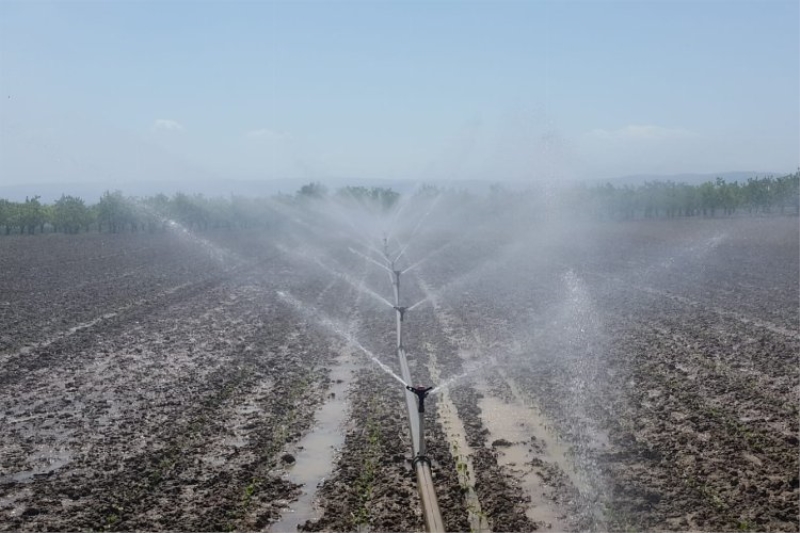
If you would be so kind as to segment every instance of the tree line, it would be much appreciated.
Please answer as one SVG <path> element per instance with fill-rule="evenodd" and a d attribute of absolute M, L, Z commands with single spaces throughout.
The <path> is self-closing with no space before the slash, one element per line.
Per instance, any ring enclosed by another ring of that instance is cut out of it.
<path fill-rule="evenodd" d="M 720 215 L 729 216 L 746 211 L 748 215 L 765 214 L 800 214 L 800 171 L 776 178 L 771 176 L 750 178 L 743 183 L 737 181 L 727 182 L 722 178 L 696 185 L 671 182 L 647 182 L 642 185 L 615 187 L 609 183 L 590 187 L 584 187 L 576 191 L 575 204 L 591 206 L 594 216 L 622 219 L 649 218 L 667 218 L 701 216 L 712 217 Z"/>
<path fill-rule="evenodd" d="M 120 191 L 106 191 L 95 204 L 88 204 L 80 197 L 64 195 L 51 204 L 42 203 L 39 196 L 27 197 L 23 203 L 0 199 L 0 234 L 21 234 L 58 233 L 73 234 L 92 231 L 113 233 L 130 232 L 151 232 L 164 231 L 171 226 L 178 226 L 193 231 L 223 228 L 247 228 L 272 226 L 279 222 L 280 216 L 275 204 L 299 205 L 312 200 L 327 198 L 329 191 L 323 184 L 311 183 L 302 187 L 295 195 L 279 195 L 270 199 L 235 196 L 209 198 L 199 194 L 190 195 L 179 192 L 170 197 L 162 194 L 142 198 L 127 197 Z M 399 200 L 400 194 L 388 188 L 344 187 L 335 193 L 340 200 L 358 203 L 377 209 L 389 210 Z"/>
<path fill-rule="evenodd" d="M 281 212 L 275 205 L 299 206 L 333 197 L 345 205 L 358 205 L 374 211 L 388 211 L 398 204 L 401 194 L 389 188 L 373 187 L 343 187 L 332 193 L 321 183 L 310 183 L 302 186 L 294 195 L 279 195 L 269 199 L 234 196 L 209 198 L 199 194 L 191 195 L 179 192 L 170 197 L 162 194 L 142 198 L 126 197 L 119 191 L 106 191 L 95 204 L 88 204 L 80 197 L 65 195 L 51 204 L 42 203 L 37 195 L 19 203 L 0 198 L 0 234 L 75 233 L 94 231 L 114 233 L 163 231 L 173 224 L 194 231 L 222 228 L 272 227 L 281 222 Z M 751 178 L 742 184 L 736 181 L 730 183 L 721 178 L 698 185 L 670 182 L 647 182 L 641 185 L 616 187 L 610 184 L 576 187 L 567 194 L 565 208 L 600 218 L 620 219 L 730 216 L 745 212 L 750 215 L 777 214 L 800 214 L 800 170 L 794 174 Z M 456 196 L 462 201 L 473 198 L 465 191 L 443 190 L 427 184 L 415 192 L 417 196 L 429 196 L 444 194 Z M 497 184 L 490 189 L 489 202 L 496 202 L 504 198 L 529 199 L 531 193 L 510 193 Z"/>

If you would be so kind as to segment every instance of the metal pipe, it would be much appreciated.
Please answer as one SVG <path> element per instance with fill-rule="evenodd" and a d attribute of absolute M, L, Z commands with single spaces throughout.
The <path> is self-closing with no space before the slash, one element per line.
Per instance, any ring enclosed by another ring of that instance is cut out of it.
<path fill-rule="evenodd" d="M 416 455 L 421 458 L 427 458 L 424 435 L 425 435 L 424 426 L 425 416 L 424 401 L 428 394 L 433 388 L 433 387 L 414 386 L 406 385 L 406 389 L 416 395 L 418 420 L 418 440 L 416 443 Z"/>
<path fill-rule="evenodd" d="M 407 387 L 406 398 L 414 458 L 414 463 L 419 493 L 425 525 L 428 532 L 436 533 L 445 531 L 444 525 L 435 492 L 430 467 L 430 462 L 426 454 L 424 426 L 424 397 L 430 389 Z M 406 308 L 400 305 L 400 281 L 401 271 L 394 270 L 395 277 L 394 282 L 395 304 L 397 331 L 397 353 L 399 360 L 402 379 L 408 384 L 413 383 L 402 342 L 402 328 Z M 388 253 L 388 247 L 384 241 L 385 246 Z"/>
<path fill-rule="evenodd" d="M 395 285 L 396 297 L 397 301 L 396 304 L 399 308 L 400 305 L 399 300 L 400 278 L 402 271 L 398 270 L 393 270 L 393 271 L 395 275 Z M 391 264 L 394 266 L 394 263 Z"/>
<path fill-rule="evenodd" d="M 423 518 L 428 532 L 445 532 L 445 528 L 441 515 L 435 493 L 429 463 L 417 462 L 416 472 L 418 483 L 418 489 L 422 506 Z"/>

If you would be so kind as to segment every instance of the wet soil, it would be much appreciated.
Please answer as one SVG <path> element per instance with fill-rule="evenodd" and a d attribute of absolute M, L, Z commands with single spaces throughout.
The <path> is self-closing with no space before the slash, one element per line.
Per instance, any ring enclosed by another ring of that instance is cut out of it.
<path fill-rule="evenodd" d="M 700 221 L 698 226 L 640 223 L 596 228 L 591 241 L 580 242 L 580 232 L 567 236 L 554 234 L 508 245 L 496 234 L 485 245 L 496 249 L 492 276 L 479 275 L 480 282 L 456 284 L 442 295 L 440 307 L 447 309 L 446 325 L 470 357 L 497 358 L 497 376 L 490 378 L 489 389 L 497 398 L 510 397 L 508 383 L 550 420 L 582 479 L 576 483 L 560 469 L 574 527 L 607 530 L 798 530 L 798 412 L 800 332 L 798 325 L 798 228 L 796 219 Z M 441 286 L 458 274 L 427 263 L 420 274 L 430 286 Z M 463 419 L 476 411 L 475 383 L 467 383 L 451 394 L 462 398 Z M 454 251 L 451 264 L 461 264 L 463 272 L 482 268 L 479 258 L 469 265 L 468 255 Z M 486 425 L 465 423 L 473 446 L 481 446 Z M 524 475 L 511 473 L 506 477 L 524 483 Z M 484 377 L 493 373 L 486 367 L 477 372 Z"/>
<path fill-rule="evenodd" d="M 396 372 L 394 311 L 314 263 L 313 256 L 387 298 L 391 294 L 386 274 L 338 245 L 301 234 L 279 246 L 256 232 L 209 232 L 191 240 L 177 235 L 90 235 L 0 239 L 0 349 L 0 530 L 277 530 L 288 512 L 310 517 L 299 528 L 308 531 L 423 531 L 403 397 L 400 386 L 341 337 L 277 296 L 279 290 L 326 314 Z M 429 454 L 439 503 L 449 531 L 624 530 L 798 530 L 798 414 L 800 331 L 798 320 L 798 231 L 796 218 L 597 225 L 589 240 L 560 226 L 522 238 L 475 229 L 465 241 L 440 231 L 408 248 L 409 260 L 442 250 L 406 277 L 403 296 L 409 304 L 433 296 L 408 314 L 404 342 L 415 381 L 435 384 L 465 374 L 427 404 Z M 333 389 L 339 392 L 341 444 L 319 486 L 300 486 L 292 480 L 303 450 Z M 331 372 L 344 353 L 353 359 L 348 384 L 331 382 Z"/>

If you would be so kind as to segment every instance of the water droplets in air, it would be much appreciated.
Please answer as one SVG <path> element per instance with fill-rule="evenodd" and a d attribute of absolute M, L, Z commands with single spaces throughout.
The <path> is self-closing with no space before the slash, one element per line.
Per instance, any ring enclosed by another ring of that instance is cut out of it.
<path fill-rule="evenodd" d="M 348 327 L 334 320 L 323 313 L 304 304 L 289 293 L 284 291 L 277 291 L 278 296 L 293 307 L 305 317 L 311 321 L 323 327 L 332 333 L 344 340 L 350 345 L 358 349 L 387 374 L 404 386 L 406 385 L 403 379 L 396 374 L 393 370 L 384 363 L 372 352 L 366 348 L 357 340 Z"/>

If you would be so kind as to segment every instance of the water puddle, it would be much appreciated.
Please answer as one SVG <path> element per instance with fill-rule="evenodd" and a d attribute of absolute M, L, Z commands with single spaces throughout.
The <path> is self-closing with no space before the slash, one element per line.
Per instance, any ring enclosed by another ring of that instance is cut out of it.
<path fill-rule="evenodd" d="M 69 450 L 48 448 L 46 449 L 38 450 L 30 455 L 27 459 L 28 464 L 33 466 L 33 468 L 16 472 L 0 477 L 0 485 L 18 483 L 27 483 L 32 482 L 35 476 L 45 475 L 56 471 L 70 463 L 72 459 L 72 454 Z"/>
<path fill-rule="evenodd" d="M 448 388 L 444 387 L 440 391 L 436 399 L 436 416 L 441 423 L 450 446 L 450 451 L 456 463 L 457 472 L 460 485 L 464 491 L 471 531 L 475 533 L 489 532 L 490 528 L 481 507 L 480 501 L 474 489 L 474 485 L 476 478 L 472 458 L 473 451 L 466 440 L 466 431 L 449 394 Z M 429 343 L 425 343 L 424 348 L 428 355 L 429 363 L 428 367 L 433 383 L 442 383 L 441 374 L 438 367 L 435 348 Z M 464 354 L 462 350 L 459 355 L 463 358 Z"/>
<path fill-rule="evenodd" d="M 275 532 L 284 532 L 297 531 L 298 525 L 321 517 L 315 503 L 317 489 L 332 471 L 336 461 L 336 455 L 344 444 L 346 432 L 344 426 L 348 413 L 347 393 L 349 384 L 359 365 L 353 363 L 355 357 L 342 355 L 338 359 L 338 364 L 332 367 L 330 374 L 331 381 L 326 400 L 315 415 L 315 426 L 298 444 L 294 450 L 288 450 L 295 456 L 295 461 L 288 469 L 287 476 L 288 480 L 303 486 L 301 494 L 297 500 L 291 504 L 278 521 L 270 525 L 269 530 Z"/>
<path fill-rule="evenodd" d="M 493 395 L 484 383 L 477 388 L 483 395 L 479 402 L 482 421 L 491 434 L 491 442 L 497 443 L 493 448 L 498 452 L 497 463 L 513 473 L 525 493 L 531 500 L 526 514 L 532 521 L 547 523 L 552 530 L 565 531 L 570 529 L 565 510 L 555 500 L 555 484 L 558 475 L 553 468 L 555 464 L 574 486 L 581 490 L 582 482 L 568 457 L 567 447 L 549 429 L 549 424 L 538 409 L 516 400 L 509 404 Z"/>
<path fill-rule="evenodd" d="M 465 495 L 471 532 L 478 533 L 489 532 L 490 528 L 486 517 L 482 511 L 479 499 L 474 489 L 474 483 L 476 479 L 472 458 L 473 451 L 466 440 L 466 430 L 446 389 L 437 400 L 437 414 L 446 434 L 451 453 L 455 461 L 460 485 L 465 491 Z"/>

